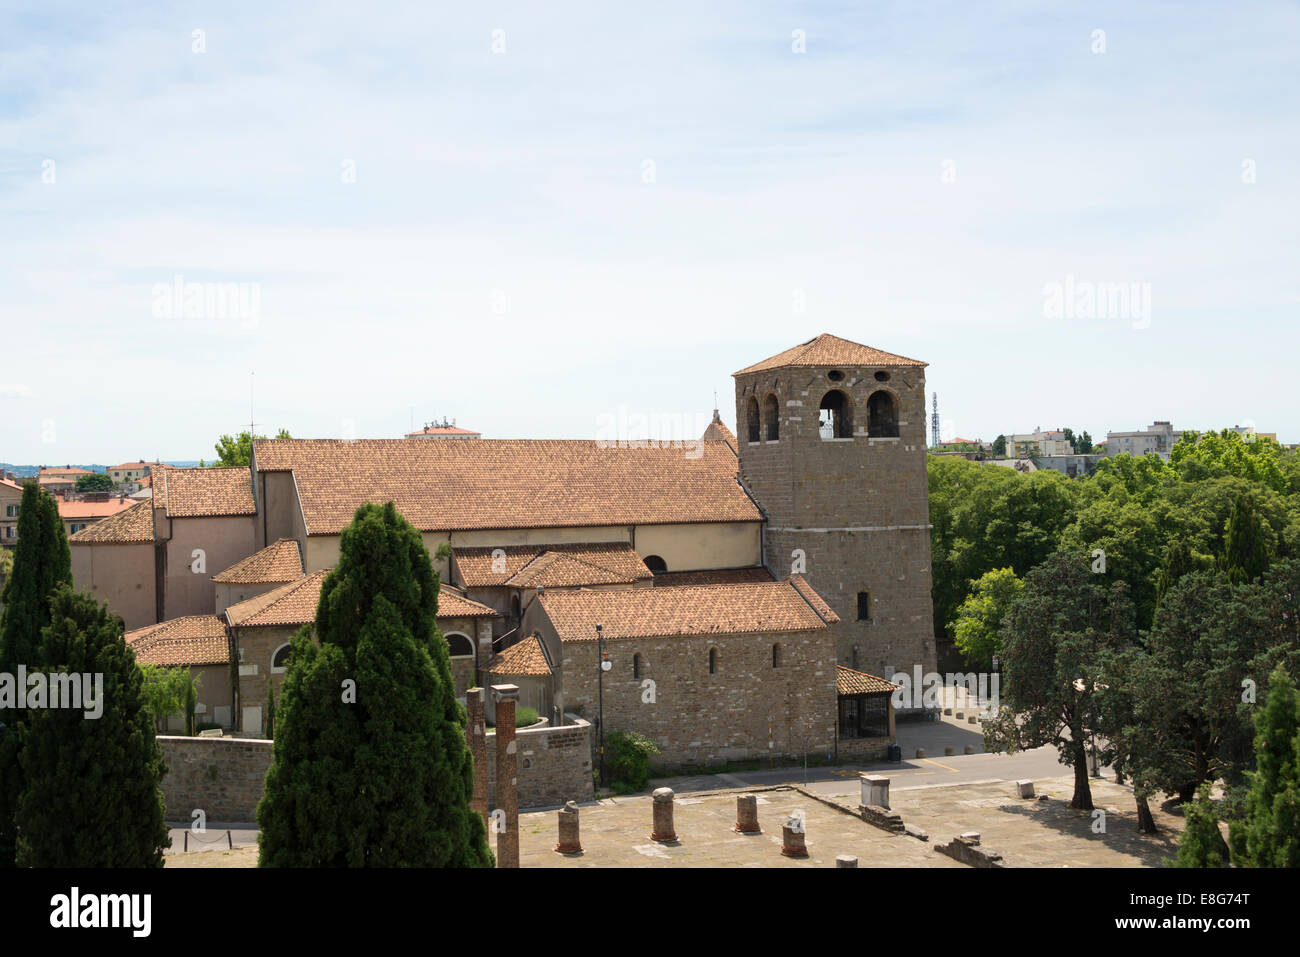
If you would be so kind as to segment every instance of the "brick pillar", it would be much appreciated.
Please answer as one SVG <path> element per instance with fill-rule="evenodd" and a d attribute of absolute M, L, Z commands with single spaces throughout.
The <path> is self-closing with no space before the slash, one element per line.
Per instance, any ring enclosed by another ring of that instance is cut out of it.
<path fill-rule="evenodd" d="M 760 834 L 761 830 L 758 819 L 756 795 L 748 794 L 737 796 L 737 820 L 732 830 L 742 834 Z"/>
<path fill-rule="evenodd" d="M 496 808 L 504 813 L 503 829 L 497 833 L 497 863 L 499 868 L 519 868 L 518 802 L 518 773 L 517 744 L 515 736 L 515 705 L 520 692 L 516 685 L 494 685 L 492 689 L 496 706 Z"/>
<path fill-rule="evenodd" d="M 808 858 L 808 852 L 806 848 L 804 828 L 804 819 L 797 815 L 791 817 L 782 829 L 783 842 L 781 852 L 782 856 L 794 858 Z"/>
<path fill-rule="evenodd" d="M 653 791 L 652 795 L 653 805 L 653 829 L 649 839 L 656 842 L 665 843 L 677 842 L 677 838 L 674 827 L 673 815 L 674 809 L 674 792 L 669 788 L 660 788 Z"/>
<path fill-rule="evenodd" d="M 575 801 L 568 801 L 563 809 L 558 812 L 558 825 L 559 839 L 554 851 L 568 855 L 576 855 L 584 853 L 580 843 L 579 820 L 579 808 Z"/>
<path fill-rule="evenodd" d="M 470 803 L 471 808 L 481 814 L 489 834 L 491 829 L 488 814 L 488 778 L 483 691 L 481 688 L 471 688 L 466 691 L 466 700 L 468 719 L 466 734 L 473 761 L 473 796 Z"/>

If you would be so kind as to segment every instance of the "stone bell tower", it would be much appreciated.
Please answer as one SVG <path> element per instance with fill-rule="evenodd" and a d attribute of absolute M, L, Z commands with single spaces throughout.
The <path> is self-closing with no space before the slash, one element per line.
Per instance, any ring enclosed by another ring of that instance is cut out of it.
<path fill-rule="evenodd" d="M 937 667 L 931 589 L 924 363 L 825 334 L 735 373 L 740 480 L 765 512 L 764 562 L 776 577 L 801 572 L 842 620 L 834 629 L 838 663 L 882 677 L 892 670 L 911 672 L 915 664 L 930 672 Z"/>

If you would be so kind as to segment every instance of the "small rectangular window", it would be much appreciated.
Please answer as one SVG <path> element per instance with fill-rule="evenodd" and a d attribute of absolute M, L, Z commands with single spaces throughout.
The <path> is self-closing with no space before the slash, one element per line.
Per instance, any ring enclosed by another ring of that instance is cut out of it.
<path fill-rule="evenodd" d="M 871 619 L 870 597 L 869 592 L 858 592 L 857 599 L 857 620 L 862 621 Z"/>

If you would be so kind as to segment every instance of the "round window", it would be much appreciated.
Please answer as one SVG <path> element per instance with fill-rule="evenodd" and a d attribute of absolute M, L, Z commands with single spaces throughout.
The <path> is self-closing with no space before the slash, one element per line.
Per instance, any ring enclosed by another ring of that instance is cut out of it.
<path fill-rule="evenodd" d="M 833 370 L 828 373 L 828 378 L 832 381 L 838 382 L 844 380 L 844 373 L 839 370 Z"/>
<path fill-rule="evenodd" d="M 880 382 L 887 382 L 890 378 L 889 372 L 883 371 L 877 371 L 874 375 L 875 379 Z"/>

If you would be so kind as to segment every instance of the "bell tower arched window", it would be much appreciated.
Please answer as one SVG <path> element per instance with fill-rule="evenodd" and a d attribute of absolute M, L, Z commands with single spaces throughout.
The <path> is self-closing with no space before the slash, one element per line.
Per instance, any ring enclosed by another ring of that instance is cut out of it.
<path fill-rule="evenodd" d="M 779 439 L 779 404 L 775 394 L 769 394 L 764 401 L 763 412 L 765 439 L 769 441 L 775 441 Z"/>
<path fill-rule="evenodd" d="M 851 398 L 841 390 L 835 389 L 826 393 L 822 398 L 820 404 L 819 432 L 822 438 L 853 438 L 853 407 Z"/>
<path fill-rule="evenodd" d="M 892 394 L 882 390 L 874 393 L 868 398 L 868 437 L 899 437 L 897 404 Z"/>
<path fill-rule="evenodd" d="M 747 427 L 748 441 L 753 442 L 759 442 L 761 439 L 759 405 L 756 397 L 752 396 L 747 400 Z"/>

